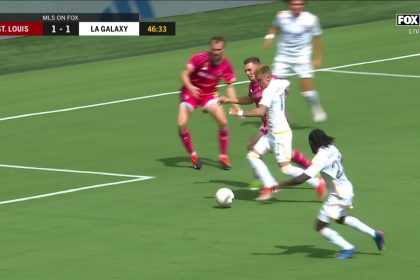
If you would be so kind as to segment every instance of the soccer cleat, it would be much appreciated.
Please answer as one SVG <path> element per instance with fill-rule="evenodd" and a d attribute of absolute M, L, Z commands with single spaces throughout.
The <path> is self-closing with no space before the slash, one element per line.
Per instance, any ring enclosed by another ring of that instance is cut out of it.
<path fill-rule="evenodd" d="M 256 181 L 251 182 L 248 187 L 249 190 L 255 191 L 260 190 L 263 186 L 262 182 L 258 180 L 254 180 Z"/>
<path fill-rule="evenodd" d="M 271 197 L 272 199 L 273 193 L 273 188 L 269 187 L 268 188 L 264 188 L 261 193 L 256 199 L 258 201 L 265 201 L 270 199 Z"/>
<path fill-rule="evenodd" d="M 351 258 L 356 252 L 356 249 L 354 248 L 347 250 L 342 250 L 336 258 L 336 259 L 343 260 Z"/>
<path fill-rule="evenodd" d="M 201 162 L 196 154 L 192 154 L 194 155 L 191 155 L 191 161 L 193 165 L 194 169 L 199 170 L 200 170 L 202 166 Z"/>
<path fill-rule="evenodd" d="M 385 246 L 384 235 L 383 231 L 381 231 L 377 230 L 376 232 L 375 230 L 375 235 L 374 240 L 379 251 L 381 251 L 385 250 Z"/>
<path fill-rule="evenodd" d="M 313 110 L 313 121 L 318 123 L 321 122 L 325 122 L 327 120 L 327 116 L 326 112 L 322 109 L 316 109 L 318 110 Z"/>
<path fill-rule="evenodd" d="M 320 200 L 324 200 L 327 196 L 328 192 L 327 191 L 325 180 L 320 176 L 319 177 L 319 183 L 315 190 L 317 193 L 317 195 Z"/>
<path fill-rule="evenodd" d="M 231 168 L 230 160 L 229 159 L 227 155 L 220 155 L 219 157 L 219 161 L 221 165 L 222 169 L 226 170 L 230 170 Z"/>

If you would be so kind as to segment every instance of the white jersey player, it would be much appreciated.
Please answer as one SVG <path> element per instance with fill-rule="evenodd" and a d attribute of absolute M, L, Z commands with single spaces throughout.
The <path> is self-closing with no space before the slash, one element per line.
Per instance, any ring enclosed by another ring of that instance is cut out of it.
<path fill-rule="evenodd" d="M 333 144 L 334 138 L 326 134 L 323 130 L 315 129 L 309 133 L 309 143 L 312 151 L 315 155 L 310 166 L 300 175 L 290 180 L 280 184 L 274 189 L 279 189 L 286 186 L 298 185 L 313 177 L 320 172 L 327 183 L 329 195 L 320 210 L 315 227 L 318 232 L 330 242 L 340 247 L 341 251 L 337 258 L 340 259 L 346 259 L 352 257 L 356 251 L 355 247 L 347 241 L 335 231 L 327 227 L 332 220 L 340 224 L 344 224 L 356 229 L 363 233 L 370 235 L 374 240 L 379 250 L 384 250 L 384 232 L 373 229 L 356 218 L 351 216 L 346 216 L 346 210 L 352 208 L 352 201 L 354 196 L 352 183 L 348 179 L 344 172 L 341 153 Z M 272 197 L 272 193 L 264 192 L 259 196 L 260 200 L 266 200 Z"/>
<path fill-rule="evenodd" d="M 262 136 L 248 153 L 247 158 L 256 175 L 260 178 L 266 191 L 270 192 L 278 183 L 271 174 L 265 163 L 261 160 L 261 156 L 270 150 L 274 153 L 277 162 L 283 175 L 296 176 L 302 173 L 303 169 L 291 165 L 292 147 L 292 133 L 285 114 L 285 98 L 290 82 L 284 79 L 273 79 L 270 68 L 266 65 L 260 65 L 255 72 L 255 78 L 263 90 L 263 96 L 257 108 L 249 111 L 242 111 L 232 108 L 229 110 L 231 115 L 251 117 L 261 117 L 267 113 L 268 133 Z M 317 178 L 312 178 L 307 181 L 311 186 L 321 189 L 325 189 L 325 183 L 323 179 Z"/>
<path fill-rule="evenodd" d="M 313 75 L 313 67 L 317 68 L 321 66 L 322 60 L 322 30 L 317 16 L 307 11 L 303 11 L 304 5 L 304 0 L 289 0 L 289 10 L 279 11 L 276 16 L 265 38 L 264 44 L 266 48 L 270 47 L 276 34 L 280 34 L 277 46 L 277 50 L 273 64 L 273 75 L 279 78 L 284 78 L 291 74 L 291 70 L 299 76 L 300 80 L 300 89 L 302 94 L 308 101 L 311 107 L 314 121 L 319 122 L 325 121 L 327 116 L 320 103 L 318 92 L 313 89 L 312 81 Z"/>

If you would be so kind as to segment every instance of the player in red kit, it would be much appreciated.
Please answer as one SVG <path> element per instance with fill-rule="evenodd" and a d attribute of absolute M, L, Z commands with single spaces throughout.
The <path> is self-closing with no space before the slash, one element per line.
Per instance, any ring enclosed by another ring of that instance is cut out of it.
<path fill-rule="evenodd" d="M 236 78 L 232 67 L 229 61 L 223 54 L 225 45 L 225 41 L 223 37 L 217 36 L 210 39 L 210 50 L 205 52 L 194 54 L 187 63 L 186 68 L 181 74 L 181 79 L 183 86 L 181 89 L 181 97 L 178 116 L 178 125 L 179 135 L 183 144 L 191 157 L 191 161 L 195 169 L 201 169 L 202 164 L 199 159 L 197 152 L 193 146 L 191 136 L 188 127 L 188 121 L 193 111 L 199 107 L 201 107 L 214 118 L 218 125 L 219 129 L 218 133 L 219 145 L 219 160 L 223 169 L 230 170 L 231 166 L 227 153 L 228 152 L 229 134 L 226 116 L 222 106 L 218 104 L 218 93 L 216 87 L 221 79 L 225 80 L 226 86 L 226 92 L 229 97 L 236 98 L 236 94 L 233 84 Z"/>

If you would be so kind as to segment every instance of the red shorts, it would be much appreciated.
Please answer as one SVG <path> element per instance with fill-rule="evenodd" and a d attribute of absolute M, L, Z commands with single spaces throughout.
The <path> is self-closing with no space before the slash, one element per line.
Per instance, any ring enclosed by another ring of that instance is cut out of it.
<path fill-rule="evenodd" d="M 210 101 L 215 100 L 215 102 L 218 97 L 218 93 L 216 92 L 212 94 L 208 94 L 198 97 L 198 98 L 192 95 L 189 90 L 184 87 L 184 88 L 181 89 L 180 99 L 180 103 L 185 103 L 189 105 L 193 108 L 195 109 L 199 107 L 206 107 L 206 106 Z"/>

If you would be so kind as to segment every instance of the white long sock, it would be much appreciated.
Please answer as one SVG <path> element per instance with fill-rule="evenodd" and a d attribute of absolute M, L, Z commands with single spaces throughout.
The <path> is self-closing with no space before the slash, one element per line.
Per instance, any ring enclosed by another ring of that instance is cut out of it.
<path fill-rule="evenodd" d="M 281 172 L 286 175 L 288 175 L 294 177 L 298 176 L 302 174 L 304 170 L 301 168 L 300 168 L 290 164 L 286 166 L 281 168 Z M 306 182 L 315 188 L 319 185 L 319 179 L 317 178 L 312 178 L 306 181 Z"/>
<path fill-rule="evenodd" d="M 266 187 L 272 187 L 278 184 L 278 183 L 271 174 L 268 168 L 264 162 L 259 158 L 249 157 L 247 157 L 248 160 L 255 173 L 262 182 L 265 188 Z"/>
<path fill-rule="evenodd" d="M 307 100 L 312 110 L 322 110 L 322 107 L 320 101 L 318 92 L 314 90 L 309 91 L 303 92 L 302 93 L 302 94 Z"/>
<path fill-rule="evenodd" d="M 375 230 L 370 227 L 362 222 L 358 219 L 354 217 L 350 216 L 346 216 L 344 223 L 345 224 L 353 228 L 354 228 L 363 233 L 365 233 L 371 236 L 371 237 L 375 237 Z"/>
<path fill-rule="evenodd" d="M 342 249 L 343 250 L 349 250 L 354 248 L 354 246 L 347 241 L 340 235 L 335 231 L 327 227 L 324 227 L 318 232 L 323 236 L 330 242 L 336 245 Z"/>

